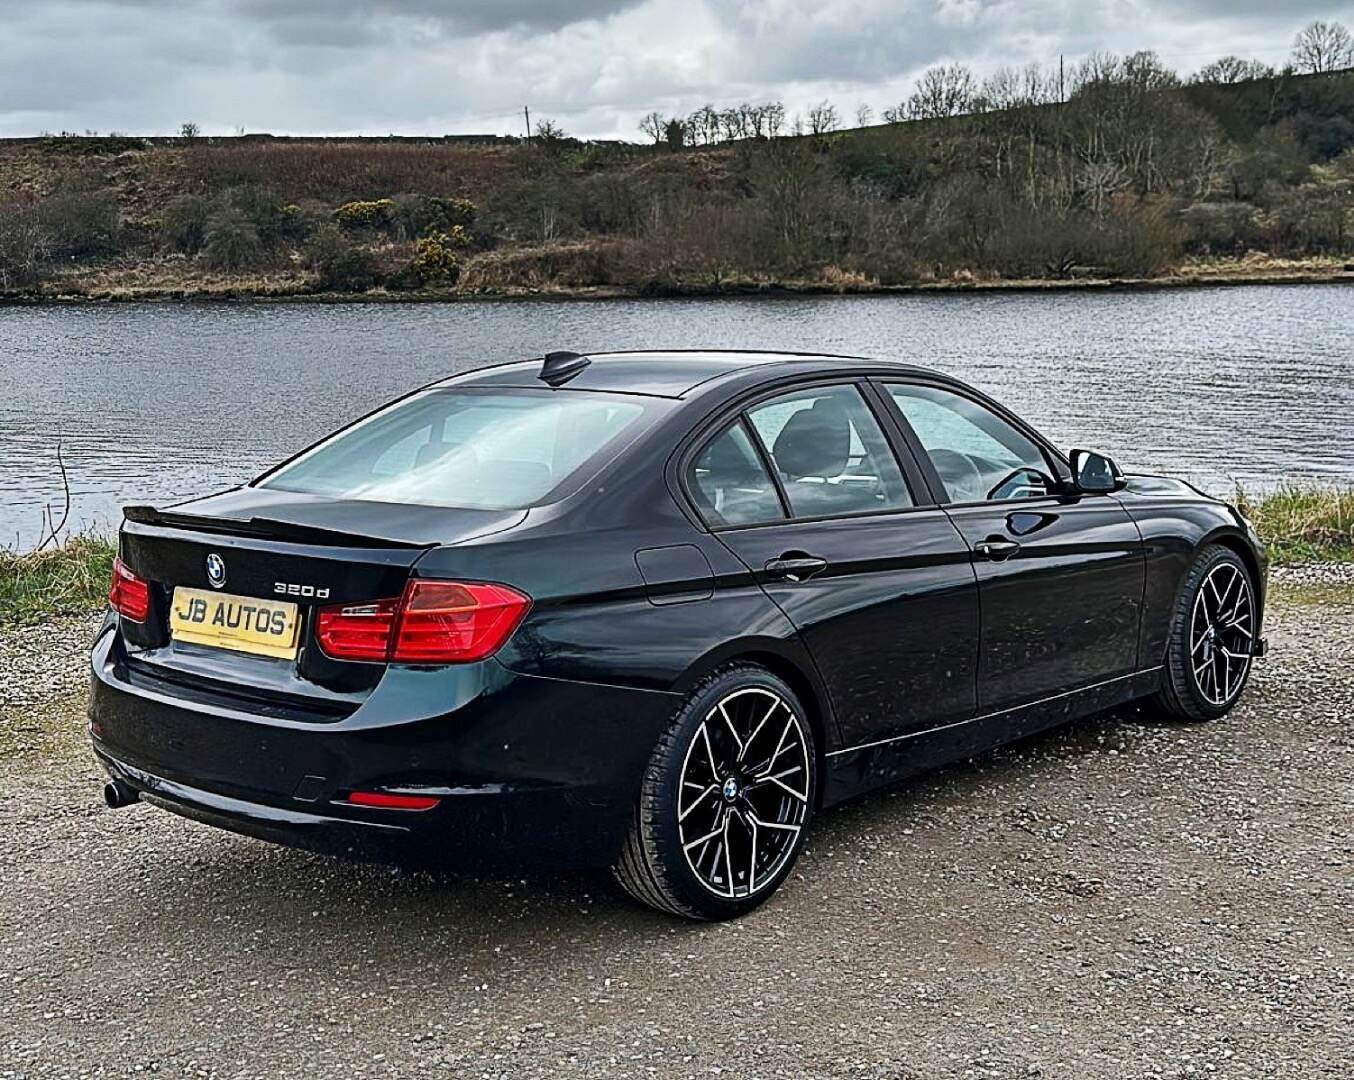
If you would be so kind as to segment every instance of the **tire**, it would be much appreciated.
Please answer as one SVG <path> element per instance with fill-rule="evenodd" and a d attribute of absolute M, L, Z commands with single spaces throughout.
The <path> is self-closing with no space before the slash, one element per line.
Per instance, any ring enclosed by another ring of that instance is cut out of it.
<path fill-rule="evenodd" d="M 1245 564 L 1232 549 L 1212 544 L 1201 550 L 1185 577 L 1175 601 L 1161 687 L 1154 700 L 1159 709 L 1179 720 L 1202 723 L 1226 714 L 1235 704 L 1249 679 L 1255 636 L 1258 632 L 1255 584 Z"/>
<path fill-rule="evenodd" d="M 716 670 L 693 689 L 658 742 L 643 777 L 630 832 L 612 875 L 634 899 L 664 912 L 693 919 L 732 919 L 754 909 L 772 894 L 790 872 L 805 842 L 815 804 L 817 763 L 813 732 L 802 704 L 786 682 L 755 664 L 735 664 Z"/>

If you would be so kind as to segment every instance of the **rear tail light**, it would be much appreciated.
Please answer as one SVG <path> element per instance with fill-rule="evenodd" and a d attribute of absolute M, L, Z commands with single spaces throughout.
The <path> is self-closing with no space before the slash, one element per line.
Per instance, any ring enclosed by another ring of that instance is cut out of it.
<path fill-rule="evenodd" d="M 389 656 L 392 630 L 396 622 L 400 599 L 388 599 L 367 604 L 330 606 L 318 610 L 316 622 L 316 636 L 322 651 L 334 659 L 385 662 Z"/>
<path fill-rule="evenodd" d="M 132 622 L 144 623 L 148 617 L 150 605 L 150 593 L 148 583 L 128 568 L 119 557 L 115 557 L 112 572 L 112 580 L 108 596 L 108 602 L 113 611 Z"/>
<path fill-rule="evenodd" d="M 472 662 L 487 658 L 500 648 L 524 618 L 531 602 L 528 597 L 504 585 L 411 579 L 401 597 L 362 604 L 336 605 L 318 609 L 316 620 L 316 636 L 322 651 L 333 659 L 433 664 Z"/>

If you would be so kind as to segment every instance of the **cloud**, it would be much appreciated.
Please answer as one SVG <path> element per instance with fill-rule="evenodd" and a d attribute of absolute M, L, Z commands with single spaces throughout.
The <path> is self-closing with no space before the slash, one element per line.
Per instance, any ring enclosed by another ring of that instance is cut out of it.
<path fill-rule="evenodd" d="M 1281 64 L 1298 29 L 1315 17 L 1354 22 L 1354 2 L 1326 0 L 1038 0 L 508 0 L 47 0 L 7 10 L 0 42 L 0 134 L 32 134 L 45 129 L 168 132 L 190 118 L 212 133 L 244 128 L 285 133 L 485 132 L 519 130 L 522 104 L 579 136 L 635 138 L 638 117 L 653 108 L 681 114 L 704 102 L 782 99 L 792 112 L 828 97 L 847 115 L 862 101 L 880 109 L 903 98 L 918 73 L 933 62 L 968 62 L 981 77 L 1002 64 L 1077 58 L 1098 49 L 1125 52 L 1152 47 L 1183 72 L 1230 51 Z"/>

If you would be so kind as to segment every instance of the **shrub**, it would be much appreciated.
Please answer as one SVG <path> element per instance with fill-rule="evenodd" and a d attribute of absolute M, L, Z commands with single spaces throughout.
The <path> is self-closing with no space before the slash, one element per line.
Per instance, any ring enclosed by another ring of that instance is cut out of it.
<path fill-rule="evenodd" d="M 252 225 L 261 244 L 270 248 L 282 243 L 303 239 L 306 225 L 304 216 L 298 207 L 289 211 L 272 192 L 256 186 L 246 185 L 230 190 L 226 196 L 227 203 L 246 217 Z"/>
<path fill-rule="evenodd" d="M 351 201 L 340 206 L 334 213 L 334 218 L 339 227 L 350 232 L 376 231 L 389 229 L 394 222 L 396 205 L 392 199 L 387 198 L 369 201 Z"/>
<path fill-rule="evenodd" d="M 119 212 L 116 200 L 103 192 L 65 191 L 51 195 L 39 206 L 39 217 L 51 237 L 52 254 L 58 258 L 71 259 L 97 258 L 117 251 L 119 235 Z"/>
<path fill-rule="evenodd" d="M 465 246 L 464 232 L 458 225 L 452 234 L 440 233 L 427 236 L 417 242 L 416 253 L 412 262 L 413 268 L 423 280 L 428 281 L 454 279 L 459 275 L 459 260 L 455 249 Z"/>
<path fill-rule="evenodd" d="M 324 291 L 364 292 L 380 283 L 381 275 L 375 258 L 370 251 L 352 244 L 334 225 L 325 225 L 316 230 L 309 241 L 306 252 L 306 263 L 316 272 L 318 288 Z"/>
<path fill-rule="evenodd" d="M 1187 250 L 1203 254 L 1240 253 L 1248 249 L 1255 240 L 1255 208 L 1249 204 L 1240 202 L 1225 203 L 1209 203 L 1192 204 L 1181 212 L 1182 242 Z"/>
<path fill-rule="evenodd" d="M 242 211 L 232 208 L 215 214 L 210 221 L 204 252 L 208 264 L 217 270 L 239 270 L 258 263 L 263 253 L 263 246 L 254 225 Z"/>
<path fill-rule="evenodd" d="M 412 240 L 435 233 L 446 232 L 456 228 L 469 229 L 475 221 L 478 209 L 471 200 L 459 198 L 447 198 L 417 194 L 403 194 L 393 197 L 391 217 L 394 232 L 403 239 Z"/>
<path fill-rule="evenodd" d="M 167 204 L 160 220 L 160 232 L 163 242 L 176 251 L 191 255 L 199 252 L 206 245 L 208 229 L 212 213 L 211 203 L 206 199 L 196 195 L 181 195 Z"/>

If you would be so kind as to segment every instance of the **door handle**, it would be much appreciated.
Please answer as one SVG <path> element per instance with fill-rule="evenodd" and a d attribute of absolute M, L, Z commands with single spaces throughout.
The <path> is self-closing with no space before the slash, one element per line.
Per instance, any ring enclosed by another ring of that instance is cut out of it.
<path fill-rule="evenodd" d="M 826 559 L 798 553 L 787 553 L 781 557 L 768 560 L 764 565 L 765 573 L 771 577 L 784 579 L 793 582 L 805 580 L 819 573 L 829 565 Z"/>
<path fill-rule="evenodd" d="M 992 561 L 1001 561 L 1013 556 L 1022 546 L 1017 542 L 997 537 L 992 537 L 974 545 L 974 552 Z"/>

